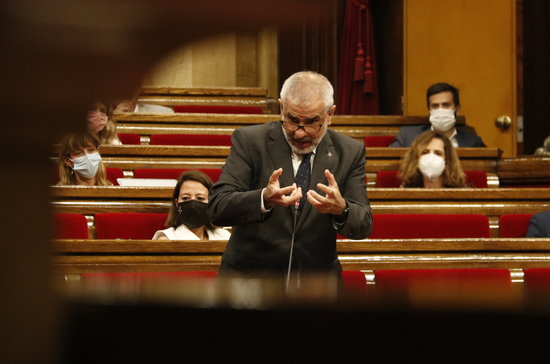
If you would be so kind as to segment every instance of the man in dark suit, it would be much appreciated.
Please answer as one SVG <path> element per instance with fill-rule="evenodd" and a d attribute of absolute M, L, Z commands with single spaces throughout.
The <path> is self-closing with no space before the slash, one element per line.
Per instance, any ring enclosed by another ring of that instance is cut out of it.
<path fill-rule="evenodd" d="M 372 217 L 365 186 L 365 147 L 358 141 L 328 129 L 335 110 L 332 84 L 323 76 L 313 72 L 299 72 L 288 78 L 283 85 L 280 98 L 281 120 L 237 129 L 232 136 L 232 147 L 219 180 L 210 191 L 209 208 L 215 225 L 234 227 L 222 259 L 220 274 L 232 272 L 253 273 L 285 273 L 290 261 L 293 271 L 328 271 L 340 273 L 341 269 L 336 250 L 336 234 L 353 239 L 365 239 L 371 231 Z M 289 260 L 294 235 L 292 261 Z"/>
<path fill-rule="evenodd" d="M 543 238 L 550 237 L 550 211 L 545 211 L 540 213 L 535 214 L 531 217 L 526 236 L 527 237 L 537 238 L 535 237 Z"/>
<path fill-rule="evenodd" d="M 407 126 L 401 127 L 396 139 L 389 147 L 409 147 L 417 136 L 427 130 L 438 130 L 445 134 L 451 141 L 454 147 L 485 147 L 484 143 L 474 130 L 468 127 L 456 128 L 455 126 L 457 113 L 460 107 L 459 93 L 457 88 L 447 83 L 436 83 L 428 88 L 426 95 L 427 104 L 430 114 L 430 124 Z"/>

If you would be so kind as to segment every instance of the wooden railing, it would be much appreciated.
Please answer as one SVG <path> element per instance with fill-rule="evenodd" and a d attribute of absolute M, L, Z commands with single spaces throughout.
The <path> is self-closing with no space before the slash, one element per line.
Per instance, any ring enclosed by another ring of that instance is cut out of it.
<path fill-rule="evenodd" d="M 489 218 L 491 230 L 491 236 L 497 237 L 499 229 L 499 216 L 505 214 L 515 214 L 519 213 L 530 214 L 550 210 L 550 188 L 491 188 L 485 189 L 473 188 L 459 189 L 369 188 L 367 194 L 374 214 L 389 214 L 393 213 L 414 214 L 483 214 Z M 97 213 L 112 212 L 166 213 L 170 206 L 170 199 L 173 189 L 161 187 L 114 187 L 52 186 L 51 190 L 53 198 L 52 205 L 56 212 L 79 213 L 87 216 L 93 229 L 93 215 Z"/>
<path fill-rule="evenodd" d="M 159 146 L 133 145 L 114 146 L 104 145 L 99 148 L 104 162 L 107 167 L 117 167 L 126 170 L 129 176 L 135 168 L 221 168 L 231 148 L 227 146 Z M 539 184 L 550 185 L 550 157 L 534 157 L 500 158 L 500 150 L 493 148 L 457 148 L 463 170 L 480 171 L 495 174 L 498 178 L 501 186 L 520 184 Z M 401 156 L 405 153 L 406 148 L 366 148 L 366 163 L 365 170 L 369 180 L 373 186 L 376 179 L 376 172 L 384 170 L 398 170 Z M 53 162 L 56 157 L 52 157 Z"/>
<path fill-rule="evenodd" d="M 499 268 L 516 269 L 550 267 L 550 238 L 538 239 L 517 239 L 481 238 L 479 239 L 410 239 L 354 241 L 350 240 L 337 241 L 337 248 L 344 270 L 358 270 L 424 268 Z M 75 274 L 85 272 L 137 272 L 162 271 L 217 270 L 226 245 L 225 241 L 171 241 L 167 242 L 144 240 L 53 240 L 52 244 L 54 269 L 61 274 Z"/>
<path fill-rule="evenodd" d="M 212 88 L 198 87 L 188 88 L 155 86 L 144 86 L 140 91 L 139 102 L 155 104 L 167 106 L 186 105 L 212 105 L 249 106 L 262 107 L 265 112 L 274 112 L 278 107 L 277 101 L 267 96 L 267 89 L 258 87 L 222 87 Z"/>
<path fill-rule="evenodd" d="M 113 116 L 117 123 L 117 133 L 132 133 L 139 134 L 145 141 L 151 134 L 231 134 L 236 128 L 248 125 L 260 124 L 281 119 L 279 114 L 203 114 L 195 113 L 159 114 L 143 114 L 127 113 Z M 361 139 L 368 135 L 396 135 L 402 125 L 410 125 L 425 124 L 429 122 L 427 116 L 377 115 L 336 115 L 332 117 L 331 129 L 357 139 Z M 464 117 L 458 117 L 457 122 L 458 126 L 463 125 L 465 121 Z"/>

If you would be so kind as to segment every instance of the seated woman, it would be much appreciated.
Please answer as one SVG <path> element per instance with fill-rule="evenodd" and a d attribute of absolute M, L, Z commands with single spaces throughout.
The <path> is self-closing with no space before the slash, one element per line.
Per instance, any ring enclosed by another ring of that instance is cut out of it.
<path fill-rule="evenodd" d="M 98 149 L 100 144 L 99 139 L 95 136 L 88 133 L 79 133 L 65 136 L 60 143 L 58 153 L 58 166 L 59 180 L 58 185 L 73 185 L 106 186 L 113 184 L 106 179 L 106 170 L 101 160 Z"/>
<path fill-rule="evenodd" d="M 87 115 L 87 129 L 90 134 L 96 135 L 99 139 L 101 144 L 109 144 L 120 145 L 122 144 L 116 135 L 116 124 L 109 116 L 109 112 L 107 106 L 101 102 L 95 102 L 90 108 Z"/>
<path fill-rule="evenodd" d="M 153 240 L 229 240 L 230 234 L 227 230 L 215 227 L 211 222 L 207 213 L 209 189 L 213 184 L 212 180 L 203 172 L 198 170 L 192 170 L 182 173 L 176 185 L 172 196 L 171 205 L 166 224 L 169 228 L 157 231 L 153 236 Z"/>
<path fill-rule="evenodd" d="M 413 142 L 401 161 L 400 170 L 400 176 L 402 183 L 402 187 L 448 188 L 453 187 L 465 187 L 466 177 L 462 169 L 455 149 L 448 138 L 439 131 L 431 130 L 419 135 Z"/>

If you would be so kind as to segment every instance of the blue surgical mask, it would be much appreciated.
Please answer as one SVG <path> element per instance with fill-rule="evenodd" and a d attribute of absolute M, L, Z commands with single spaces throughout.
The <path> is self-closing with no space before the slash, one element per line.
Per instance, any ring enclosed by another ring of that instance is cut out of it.
<path fill-rule="evenodd" d="M 96 153 L 87 154 L 83 156 L 75 158 L 76 159 L 70 160 L 74 163 L 73 170 L 80 175 L 87 179 L 92 178 L 96 175 L 101 161 L 101 157 L 98 152 L 94 152 Z"/>

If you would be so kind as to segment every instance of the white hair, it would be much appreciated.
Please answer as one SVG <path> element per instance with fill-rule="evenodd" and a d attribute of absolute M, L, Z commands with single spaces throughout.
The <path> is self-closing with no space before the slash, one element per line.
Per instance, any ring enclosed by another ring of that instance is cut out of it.
<path fill-rule="evenodd" d="M 280 93 L 280 97 L 284 105 L 285 101 L 291 101 L 296 104 L 304 105 L 308 105 L 318 100 L 316 97 L 320 97 L 324 102 L 325 112 L 328 112 L 334 103 L 334 92 L 333 87 L 328 79 L 324 76 L 318 73 L 311 71 L 303 71 L 295 73 L 285 80 Z"/>

